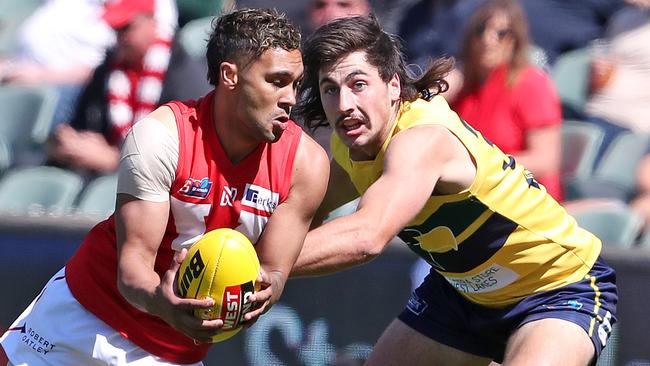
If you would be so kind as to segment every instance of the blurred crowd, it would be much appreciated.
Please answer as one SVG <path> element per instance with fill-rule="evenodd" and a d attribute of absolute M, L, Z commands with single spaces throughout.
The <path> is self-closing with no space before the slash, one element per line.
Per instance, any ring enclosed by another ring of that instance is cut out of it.
<path fill-rule="evenodd" d="M 305 1 L 253 0 L 13 0 L 0 2 L 0 156 L 0 194 L 10 173 L 36 166 L 48 166 L 74 172 L 87 183 L 115 171 L 119 157 L 119 145 L 132 124 L 164 102 L 197 98 L 211 89 L 206 79 L 206 62 L 203 50 L 212 17 L 239 7 L 275 7 L 285 12 L 302 28 L 304 39 L 319 26 L 336 18 L 374 13 L 386 29 L 399 35 L 404 41 L 404 51 L 414 75 L 421 71 L 433 57 L 454 57 L 455 69 L 448 75 L 449 89 L 444 95 L 455 111 L 468 123 L 530 170 L 547 191 L 588 226 L 587 214 L 621 212 L 632 222 L 634 242 L 644 241 L 644 228 L 650 221 L 650 88 L 650 0 L 373 0 L 311 0 Z M 25 108 L 32 111 L 30 121 L 20 120 L 24 112 L 10 112 L 28 98 L 11 98 L 12 93 L 45 89 L 54 98 L 46 114 L 43 100 Z M 322 146 L 329 147 L 329 130 L 311 131 Z M 39 135 L 25 126 L 35 124 L 36 115 L 47 120 Z"/>

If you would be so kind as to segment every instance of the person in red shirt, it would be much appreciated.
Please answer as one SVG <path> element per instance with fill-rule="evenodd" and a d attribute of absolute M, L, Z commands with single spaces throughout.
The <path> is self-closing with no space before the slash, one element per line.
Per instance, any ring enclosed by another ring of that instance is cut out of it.
<path fill-rule="evenodd" d="M 522 8 L 513 0 L 490 0 L 481 5 L 472 16 L 466 29 L 460 58 L 462 62 L 462 88 L 452 101 L 452 108 L 465 120 L 506 153 L 512 155 L 516 161 L 526 167 L 557 201 L 562 201 L 562 191 L 560 181 L 561 134 L 561 104 L 551 79 L 544 71 L 528 63 L 527 49 L 528 45 L 527 24 Z"/>

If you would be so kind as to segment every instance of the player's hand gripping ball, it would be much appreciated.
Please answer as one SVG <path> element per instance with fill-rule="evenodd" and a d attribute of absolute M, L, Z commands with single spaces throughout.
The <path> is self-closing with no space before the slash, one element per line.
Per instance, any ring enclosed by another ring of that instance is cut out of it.
<path fill-rule="evenodd" d="M 255 282 L 260 272 L 260 264 L 255 250 L 252 244 L 245 235 L 235 230 L 227 228 L 222 228 L 205 233 L 189 250 L 179 270 L 177 281 L 178 292 L 181 297 L 188 298 L 203 299 L 209 297 L 215 300 L 214 308 L 206 309 L 196 309 L 194 315 L 207 320 L 222 319 L 224 323 L 222 332 L 212 338 L 212 342 L 221 342 L 237 334 L 243 326 L 244 314 L 251 310 L 253 305 L 248 299 L 255 291 Z"/>

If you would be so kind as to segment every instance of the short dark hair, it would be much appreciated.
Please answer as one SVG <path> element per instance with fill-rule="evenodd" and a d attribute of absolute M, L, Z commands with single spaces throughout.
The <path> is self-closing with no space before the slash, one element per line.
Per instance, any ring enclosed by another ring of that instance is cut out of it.
<path fill-rule="evenodd" d="M 244 64 L 256 60 L 268 49 L 281 48 L 290 51 L 300 48 L 301 37 L 297 27 L 290 22 L 286 15 L 274 9 L 240 9 L 213 20 L 213 29 L 208 41 L 206 54 L 208 67 L 207 77 L 210 84 L 217 86 L 219 79 L 219 68 L 222 62 L 229 60 Z"/>
<path fill-rule="evenodd" d="M 444 58 L 432 61 L 429 66 L 420 77 L 416 78 L 407 68 L 401 40 L 396 36 L 383 31 L 373 14 L 366 16 L 357 16 L 338 19 L 324 25 L 315 31 L 309 38 L 303 48 L 304 54 L 305 75 L 301 90 L 303 100 L 297 108 L 296 112 L 310 131 L 328 124 L 322 105 L 320 96 L 318 75 L 321 68 L 337 61 L 353 52 L 364 51 L 368 62 L 378 69 L 379 74 L 383 81 L 388 82 L 394 74 L 399 75 L 402 100 L 413 101 L 419 96 L 427 99 L 448 89 L 448 83 L 442 78 L 453 68 L 453 60 Z"/>

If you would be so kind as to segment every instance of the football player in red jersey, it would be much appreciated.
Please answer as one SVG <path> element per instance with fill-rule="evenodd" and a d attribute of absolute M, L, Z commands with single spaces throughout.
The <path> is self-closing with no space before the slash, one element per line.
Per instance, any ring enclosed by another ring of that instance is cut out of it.
<path fill-rule="evenodd" d="M 325 151 L 289 118 L 303 70 L 299 31 L 281 14 L 274 10 L 244 9 L 223 16 L 215 22 L 207 47 L 208 78 L 215 89 L 197 101 L 173 102 L 159 108 L 133 126 L 124 142 L 119 168 L 116 213 L 94 227 L 64 269 L 55 275 L 32 305 L 19 317 L 11 328 L 28 327 L 27 333 L 37 336 L 33 347 L 22 338 L 25 332 L 9 331 L 2 337 L 2 346 L 12 364 L 43 364 L 76 365 L 99 364 L 200 365 L 209 348 L 209 341 L 223 326 L 223 320 L 201 320 L 191 315 L 191 309 L 212 307 L 213 300 L 183 299 L 175 293 L 174 278 L 187 248 L 206 232 L 225 227 L 240 231 L 254 243 L 262 268 L 260 276 L 261 290 L 250 297 L 257 307 L 245 315 L 245 321 L 253 321 L 277 301 L 300 250 L 314 213 L 322 199 L 327 185 L 328 159 Z"/>

